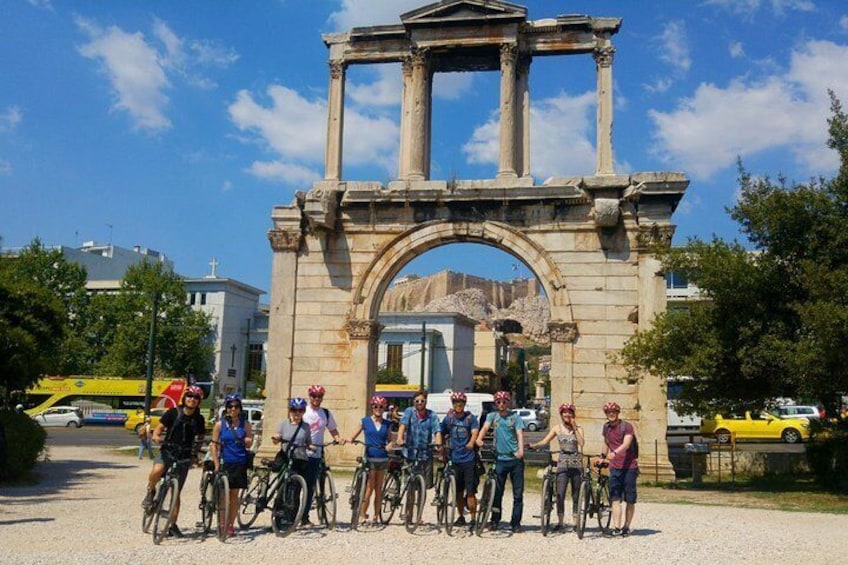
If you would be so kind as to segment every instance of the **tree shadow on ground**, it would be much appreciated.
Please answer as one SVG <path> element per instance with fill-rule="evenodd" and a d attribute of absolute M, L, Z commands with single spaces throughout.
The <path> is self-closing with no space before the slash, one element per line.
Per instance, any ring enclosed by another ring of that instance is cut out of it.
<path fill-rule="evenodd" d="M 4 486 L 3 490 L 4 504 L 30 504 L 39 503 L 58 498 L 65 492 L 77 485 L 96 479 L 99 471 L 110 469 L 126 469 L 134 467 L 129 465 L 104 461 L 80 460 L 52 460 L 39 462 L 33 474 L 37 482 L 33 484 Z"/>

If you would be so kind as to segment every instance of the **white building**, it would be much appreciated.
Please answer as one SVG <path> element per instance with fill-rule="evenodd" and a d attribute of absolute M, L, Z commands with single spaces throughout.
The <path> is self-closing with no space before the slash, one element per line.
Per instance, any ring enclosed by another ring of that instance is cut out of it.
<path fill-rule="evenodd" d="M 400 369 L 410 384 L 423 384 L 429 391 L 440 392 L 449 389 L 469 392 L 473 390 L 474 358 L 474 329 L 477 324 L 475 320 L 458 313 L 405 312 L 401 313 L 381 313 L 377 319 L 383 327 L 378 344 L 378 367 Z M 422 340 L 424 351 L 422 376 Z"/>

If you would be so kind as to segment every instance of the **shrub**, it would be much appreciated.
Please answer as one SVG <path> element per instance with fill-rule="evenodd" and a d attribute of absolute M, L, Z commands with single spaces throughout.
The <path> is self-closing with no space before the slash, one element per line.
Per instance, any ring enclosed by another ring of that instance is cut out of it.
<path fill-rule="evenodd" d="M 811 439 L 806 448 L 808 462 L 818 483 L 826 489 L 839 492 L 848 493 L 848 429 L 844 424 L 827 429 L 823 429 Z"/>
<path fill-rule="evenodd" d="M 44 451 L 46 437 L 46 433 L 42 427 L 28 416 L 13 410 L 0 410 L 0 425 L 4 429 L 5 443 L 0 436 L 0 442 L 4 443 L 0 448 L 0 456 L 5 455 L 5 460 L 0 459 L 0 481 L 15 480 L 25 475 L 33 469 L 38 457 Z"/>

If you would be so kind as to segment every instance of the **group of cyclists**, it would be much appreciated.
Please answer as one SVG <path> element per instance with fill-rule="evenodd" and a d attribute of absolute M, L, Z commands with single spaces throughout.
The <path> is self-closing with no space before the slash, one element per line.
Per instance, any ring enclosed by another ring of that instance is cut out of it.
<path fill-rule="evenodd" d="M 513 534 L 522 532 L 525 448 L 536 449 L 556 439 L 559 446 L 556 488 L 557 530 L 573 527 L 577 519 L 577 490 L 583 474 L 582 455 L 585 438 L 583 428 L 577 424 L 575 405 L 568 403 L 559 405 L 560 421 L 537 443 L 524 443 L 524 421 L 510 410 L 511 398 L 507 391 L 494 394 L 495 410 L 485 415 L 482 424 L 475 415 L 466 410 L 467 396 L 460 391 L 451 395 L 452 408 L 442 420 L 427 405 L 427 390 L 416 391 L 412 405 L 405 409 L 396 424 L 384 396 L 374 395 L 369 402 L 369 415 L 363 417 L 349 438 L 342 437 L 331 411 L 321 406 L 326 392 L 324 386 L 314 385 L 308 388 L 308 398 L 294 397 L 288 403 L 288 416 L 280 423 L 271 439 L 275 445 L 284 443 L 294 471 L 305 479 L 308 495 L 301 525 L 311 525 L 309 514 L 323 452 L 325 432 L 329 431 L 334 443 L 343 445 L 364 435 L 364 458 L 371 469 L 359 518 L 360 524 L 377 524 L 382 496 L 382 488 L 391 450 L 401 449 L 405 458 L 424 461 L 431 475 L 433 458 L 452 461 L 456 476 L 457 516 L 453 526 L 474 529 L 477 518 L 477 486 L 481 477 L 480 452 L 486 437 L 491 432 L 496 481 L 489 531 L 500 529 L 502 502 L 508 477 L 511 483 L 513 500 L 509 525 Z M 613 536 L 628 536 L 635 511 L 638 447 L 633 426 L 620 418 L 621 407 L 613 401 L 602 406 L 607 419 L 603 427 L 603 447 L 597 461 L 609 464 Z M 237 393 L 225 397 L 225 415 L 213 427 L 209 453 L 216 471 L 223 470 L 229 480 L 230 498 L 228 521 L 229 533 L 233 534 L 240 490 L 248 486 L 248 458 L 252 443 L 252 429 L 242 414 L 242 400 Z M 152 503 L 155 486 L 170 464 L 195 455 L 204 435 L 205 421 L 199 410 L 202 389 L 191 385 L 186 391 L 182 405 L 165 413 L 151 438 L 162 446 L 149 475 L 147 495 L 141 505 L 147 509 Z M 572 508 L 570 521 L 565 523 L 565 503 L 567 486 L 571 485 Z M 181 491 L 188 471 L 188 465 L 182 467 L 178 477 Z M 169 535 L 183 537 L 175 519 Z M 369 522 L 368 508 L 373 495 L 373 514 Z M 426 483 L 432 485 L 432 475 Z"/>

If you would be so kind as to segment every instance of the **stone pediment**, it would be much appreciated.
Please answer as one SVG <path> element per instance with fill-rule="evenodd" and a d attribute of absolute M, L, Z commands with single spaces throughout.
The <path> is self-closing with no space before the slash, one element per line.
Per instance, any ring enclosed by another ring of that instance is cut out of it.
<path fill-rule="evenodd" d="M 437 3 L 430 4 L 401 15 L 401 20 L 406 27 L 415 26 L 460 25 L 474 25 L 484 23 L 496 23 L 525 22 L 527 15 L 527 9 L 522 6 L 505 2 L 490 0 L 444 0 Z"/>

